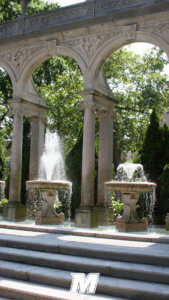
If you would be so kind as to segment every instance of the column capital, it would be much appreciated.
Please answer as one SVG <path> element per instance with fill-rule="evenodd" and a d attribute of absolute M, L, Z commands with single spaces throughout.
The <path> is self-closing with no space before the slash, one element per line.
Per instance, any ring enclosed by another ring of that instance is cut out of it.
<path fill-rule="evenodd" d="M 24 116 L 28 118 L 33 116 L 38 117 L 38 116 L 42 116 L 42 119 L 43 118 L 45 114 L 48 110 L 48 108 L 47 107 L 40 104 L 35 103 L 18 97 L 18 98 L 9 99 L 8 102 L 8 103 L 12 105 L 11 115 L 12 114 L 19 114 Z"/>
<path fill-rule="evenodd" d="M 114 119 L 118 116 L 117 115 L 115 111 L 111 109 L 112 110 L 103 109 L 99 109 L 99 107 L 96 111 L 97 117 L 101 119 L 101 118 L 108 117 Z"/>
<path fill-rule="evenodd" d="M 95 89 L 93 90 L 85 90 L 79 93 L 79 94 L 83 96 L 84 102 L 80 104 L 79 108 L 80 110 L 89 109 L 97 112 L 100 111 L 108 112 L 112 114 L 112 112 L 117 103 L 118 102 L 114 99 L 113 95 L 102 93 L 99 91 Z"/>
<path fill-rule="evenodd" d="M 28 118 L 30 122 L 36 121 L 40 121 L 44 123 L 45 125 L 47 122 L 47 118 L 43 115 L 36 115 L 38 116 L 32 115 L 34 116 L 31 116 Z"/>

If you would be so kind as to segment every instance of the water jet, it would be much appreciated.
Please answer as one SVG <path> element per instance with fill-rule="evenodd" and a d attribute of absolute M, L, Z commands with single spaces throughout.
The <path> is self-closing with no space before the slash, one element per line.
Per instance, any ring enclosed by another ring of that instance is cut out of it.
<path fill-rule="evenodd" d="M 59 204 L 59 191 L 61 190 L 68 191 L 68 196 L 67 201 L 69 202 L 67 206 L 70 211 L 70 207 L 71 189 L 72 183 L 66 180 L 64 161 L 63 159 L 60 139 L 57 133 L 53 133 L 47 132 L 45 138 L 45 147 L 44 152 L 40 160 L 39 173 L 39 178 L 36 180 L 30 180 L 26 182 L 26 187 L 28 191 L 39 191 L 38 195 L 39 194 L 42 199 L 42 203 L 41 207 L 37 205 L 37 209 L 35 211 L 35 220 L 36 224 L 60 224 L 65 220 L 65 216 L 63 212 L 57 213 L 56 210 Z M 68 220 L 70 217 L 70 212 L 68 212 Z"/>

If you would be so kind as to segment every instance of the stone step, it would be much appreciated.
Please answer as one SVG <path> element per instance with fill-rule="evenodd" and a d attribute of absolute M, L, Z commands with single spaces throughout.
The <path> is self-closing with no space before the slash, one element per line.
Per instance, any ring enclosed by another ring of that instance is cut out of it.
<path fill-rule="evenodd" d="M 150 283 L 144 281 L 140 281 L 103 276 L 100 277 L 96 292 L 98 294 L 110 296 L 115 297 L 122 297 L 139 300 L 140 299 L 151 299 L 149 300 L 169 299 L 169 285 L 164 284 Z M 0 264 L 1 267 L 0 272 L 1 276 L 10 278 L 17 279 L 24 281 L 29 281 L 34 283 L 43 284 L 47 285 L 66 289 L 70 289 L 72 279 L 71 272 L 55 269 L 17 263 L 1 261 Z"/>
<path fill-rule="evenodd" d="M 54 268 L 76 272 L 94 273 L 97 272 L 101 274 L 101 275 L 117 277 L 118 278 L 122 278 L 138 280 L 160 283 L 164 283 L 169 284 L 169 267 L 164 267 L 156 266 L 145 264 L 137 264 L 125 262 L 104 260 L 102 259 L 89 258 L 76 256 L 48 253 L 37 251 L 26 250 L 20 249 L 18 252 L 18 249 L 6 247 L 0 247 L 0 256 L 1 260 L 15 262 L 37 266 L 47 267 Z M 0 265 L 0 270 L 4 269 L 3 268 L 3 261 Z"/>
<path fill-rule="evenodd" d="M 106 299 L 117 300 L 128 300 L 125 298 L 119 298 L 100 295 L 94 296 L 96 295 L 83 295 L 71 293 L 71 292 L 67 290 L 62 288 L 58 288 L 45 285 L 13 279 L 4 277 L 0 277 L 0 300 L 9 300 L 13 299 L 20 300 L 62 300 L 60 299 L 67 300 L 102 300 Z"/>
<path fill-rule="evenodd" d="M 125 262 L 154 265 L 161 266 L 169 267 L 169 244 L 157 244 L 145 242 L 126 241 L 120 240 L 114 240 L 88 237 L 84 237 L 63 235 L 50 234 L 39 232 L 26 232 L 18 230 L 2 229 L 0 231 L 0 246 L 6 247 L 10 247 L 20 249 L 25 249 L 37 251 L 42 251 L 50 253 L 57 253 L 67 255 L 77 256 L 102 259 Z"/>
<path fill-rule="evenodd" d="M 78 236 L 93 237 L 100 238 L 113 239 L 131 241 L 149 242 L 156 243 L 164 243 L 169 244 L 169 235 L 164 234 L 160 233 L 154 234 L 154 232 L 147 233 L 143 234 L 135 233 L 125 233 L 113 232 L 110 230 L 100 230 L 102 231 L 92 229 L 68 228 L 54 226 L 36 225 L 36 226 L 31 224 L 13 223 L 12 222 L 8 223 L 2 223 L 4 222 L 0 223 L 0 228 L 9 229 L 10 229 L 39 232 L 58 234 L 71 235 Z"/>

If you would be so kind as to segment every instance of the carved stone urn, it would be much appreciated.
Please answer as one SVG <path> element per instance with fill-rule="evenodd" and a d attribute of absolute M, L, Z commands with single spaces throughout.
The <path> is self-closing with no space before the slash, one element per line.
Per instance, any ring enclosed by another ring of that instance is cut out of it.
<path fill-rule="evenodd" d="M 148 220 L 145 218 L 140 219 L 137 214 L 136 210 L 138 206 L 137 204 L 139 197 L 139 193 L 142 192 L 150 192 L 156 185 L 155 183 L 147 182 L 125 182 L 111 181 L 109 182 L 105 182 L 105 185 L 109 191 L 117 191 L 121 192 L 122 196 L 122 202 L 124 203 L 123 208 L 123 214 L 121 217 L 117 217 L 116 220 L 116 227 L 118 231 L 129 232 L 142 231 L 146 231 L 148 226 Z"/>
<path fill-rule="evenodd" d="M 43 205 L 41 211 L 36 214 L 35 219 L 36 224 L 58 224 L 62 223 L 65 219 L 64 213 L 60 212 L 62 213 L 57 214 L 55 209 L 57 205 L 58 201 L 58 190 L 61 189 L 67 190 L 71 186 L 71 182 L 67 181 L 53 181 L 34 180 L 30 181 L 27 181 L 26 184 L 27 190 L 31 189 L 34 190 L 40 190 L 41 192 L 42 197 L 43 201 Z"/>

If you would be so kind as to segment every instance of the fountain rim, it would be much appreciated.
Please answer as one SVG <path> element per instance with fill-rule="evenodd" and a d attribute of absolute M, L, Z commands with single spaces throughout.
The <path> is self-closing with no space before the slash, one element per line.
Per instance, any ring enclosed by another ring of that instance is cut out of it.
<path fill-rule="evenodd" d="M 107 189 L 111 191 L 119 191 L 123 193 L 127 193 L 129 194 L 134 193 L 149 192 L 155 188 L 156 186 L 156 184 L 152 182 L 137 181 L 137 182 L 119 181 L 108 181 L 110 182 L 105 182 L 104 184 Z"/>
<path fill-rule="evenodd" d="M 156 187 L 157 185 L 157 184 L 153 182 L 143 181 L 132 181 L 134 182 L 126 181 L 117 181 L 113 180 L 115 181 L 111 180 L 113 181 L 104 182 L 104 185 L 109 185 L 114 184 L 112 185 L 117 185 L 117 184 L 122 186 L 123 185 L 125 184 L 133 186 L 152 186 Z"/>
<path fill-rule="evenodd" d="M 27 190 L 32 188 L 33 189 L 62 189 L 66 189 L 72 186 L 72 182 L 64 180 L 46 180 L 42 179 L 44 180 L 32 180 L 26 181 L 26 186 Z"/>

